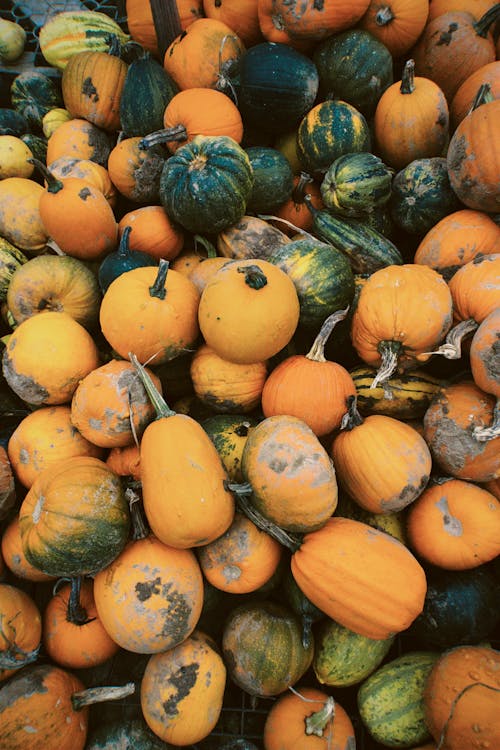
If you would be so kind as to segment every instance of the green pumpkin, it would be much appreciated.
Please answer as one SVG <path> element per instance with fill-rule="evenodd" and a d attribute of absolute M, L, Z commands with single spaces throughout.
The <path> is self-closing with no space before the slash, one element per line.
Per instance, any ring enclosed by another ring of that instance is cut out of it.
<path fill-rule="evenodd" d="M 126 137 L 142 136 L 160 129 L 164 127 L 163 117 L 165 109 L 172 98 L 178 92 L 178 88 L 161 64 L 146 51 L 142 56 L 134 60 L 129 64 L 120 101 L 120 117 L 121 127 Z"/>
<path fill-rule="evenodd" d="M 160 200 L 168 216 L 189 231 L 201 234 L 216 234 L 239 221 L 245 214 L 246 205 L 251 193 L 253 182 L 253 173 L 248 155 L 232 138 L 225 136 L 205 136 L 199 135 L 176 151 L 164 164 L 160 181 Z"/>
<path fill-rule="evenodd" d="M 394 176 L 390 206 L 391 216 L 396 226 L 411 234 L 423 236 L 436 224 L 447 215 L 464 207 L 451 187 L 449 179 L 446 159 L 441 157 L 433 157 L 414 160 Z"/>
<path fill-rule="evenodd" d="M 339 100 L 326 100 L 314 106 L 302 119 L 297 130 L 297 152 L 302 169 L 308 173 L 318 178 L 323 176 L 335 159 L 345 154 L 356 152 L 371 152 L 371 137 L 368 124 L 361 112 L 347 102 Z"/>
<path fill-rule="evenodd" d="M 46 163 L 47 151 L 47 139 L 45 136 L 37 135 L 30 133 L 26 133 L 20 136 L 21 140 L 26 144 L 31 151 L 34 157 L 43 163 Z"/>
<path fill-rule="evenodd" d="M 24 116 L 30 128 L 36 131 L 42 131 L 42 119 L 47 112 L 54 108 L 64 106 L 59 84 L 52 78 L 36 70 L 31 70 L 18 74 L 11 83 L 11 99 L 14 109 Z"/>
<path fill-rule="evenodd" d="M 325 174 L 320 187 L 323 201 L 326 208 L 345 216 L 362 216 L 367 212 L 371 212 L 387 203 L 391 195 L 391 186 L 393 170 L 384 164 L 380 158 L 370 152 L 359 152 L 346 154 L 335 159 Z"/>
<path fill-rule="evenodd" d="M 336 97 L 350 103 L 367 117 L 371 117 L 382 94 L 394 81 L 392 56 L 387 47 L 368 32 L 361 29 L 350 29 L 344 32 L 327 37 L 316 45 L 312 56 L 318 70 L 320 94 L 323 99 Z"/>
<path fill-rule="evenodd" d="M 125 719 L 123 721 L 117 720 L 99 726 L 89 734 L 85 750 L 115 750 L 119 748 L 123 750 L 174 750 L 173 746 L 164 742 L 151 731 L 143 718 Z"/>
<path fill-rule="evenodd" d="M 329 618 L 325 618 L 315 630 L 316 642 L 313 663 L 313 668 L 318 681 L 322 684 L 334 687 L 346 687 L 360 683 L 376 670 L 386 656 L 395 640 L 395 635 L 383 640 L 374 640 L 358 634 Z"/>
<path fill-rule="evenodd" d="M 246 129 L 250 127 L 275 135 L 284 133 L 294 128 L 314 103 L 318 91 L 319 79 L 317 70 L 311 59 L 288 45 L 271 42 L 264 42 L 251 47 L 245 52 L 228 72 L 224 91 L 229 94 L 235 90 L 238 106 Z"/>
<path fill-rule="evenodd" d="M 269 261 L 282 269 L 293 281 L 298 295 L 300 307 L 299 323 L 304 327 L 318 328 L 331 313 L 348 307 L 352 302 L 354 295 L 354 276 L 349 261 L 341 251 L 327 243 L 312 237 L 307 237 L 284 244 L 270 256 Z"/>
<path fill-rule="evenodd" d="M 357 698 L 358 708 L 362 722 L 374 739 L 387 747 L 404 748 L 411 748 L 423 743 L 431 738 L 424 719 L 424 689 L 427 678 L 439 656 L 439 652 L 423 651 L 407 653 L 389 662 L 372 673 L 363 683 L 358 691 Z"/>
<path fill-rule="evenodd" d="M 247 210 L 257 213 L 270 213 L 290 198 L 293 188 L 293 174 L 290 164 L 284 155 L 275 148 L 263 146 L 251 146 L 246 149 L 252 168 L 254 176 L 254 184 L 247 205 Z"/>
<path fill-rule="evenodd" d="M 397 247 L 386 237 L 363 221 L 358 219 L 337 216 L 325 209 L 316 209 L 306 197 L 306 204 L 313 214 L 313 220 L 312 231 L 314 235 L 333 246 L 347 257 L 355 274 L 370 274 L 379 269 L 391 265 L 403 265 L 403 259 Z"/>
<path fill-rule="evenodd" d="M 12 108 L 0 108 L 0 135 L 9 135 L 19 137 L 29 132 L 29 124 L 24 116 L 16 110 Z"/>

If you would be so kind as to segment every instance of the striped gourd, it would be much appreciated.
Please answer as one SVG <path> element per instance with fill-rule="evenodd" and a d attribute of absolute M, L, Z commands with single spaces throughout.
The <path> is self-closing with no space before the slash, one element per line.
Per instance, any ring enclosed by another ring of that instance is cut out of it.
<path fill-rule="evenodd" d="M 384 164 L 380 158 L 369 152 L 354 153 L 344 154 L 333 161 L 326 173 L 321 184 L 321 194 L 325 207 L 337 213 L 347 216 L 358 216 L 362 218 L 364 213 L 372 211 L 388 202 L 391 195 L 391 185 L 393 170 Z"/>
<path fill-rule="evenodd" d="M 392 376 L 382 384 L 372 387 L 372 383 L 376 374 L 376 369 L 365 366 L 358 366 L 351 371 L 351 376 L 355 384 L 358 398 L 357 402 L 358 408 L 363 415 L 380 414 L 400 419 L 417 419 L 423 416 L 428 407 L 431 400 L 443 384 L 441 380 L 420 369 Z"/>
<path fill-rule="evenodd" d="M 40 49 L 45 60 L 51 65 L 61 70 L 65 68 L 70 57 L 77 53 L 87 51 L 94 51 L 107 52 L 109 48 L 110 35 L 116 35 L 123 44 L 131 39 L 110 16 L 100 12 L 82 10 L 84 11 L 64 11 L 56 14 L 49 18 L 40 29 L 39 36 Z"/>

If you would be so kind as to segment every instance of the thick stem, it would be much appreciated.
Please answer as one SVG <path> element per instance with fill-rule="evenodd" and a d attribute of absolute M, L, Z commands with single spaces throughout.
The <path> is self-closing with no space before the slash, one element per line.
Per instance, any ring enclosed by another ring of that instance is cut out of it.
<path fill-rule="evenodd" d="M 212 243 L 201 235 L 197 234 L 194 237 L 195 248 L 197 251 L 197 244 L 202 245 L 207 254 L 207 258 L 212 258 L 217 257 L 217 253 L 216 249 Z"/>
<path fill-rule="evenodd" d="M 493 413 L 492 423 L 487 427 L 475 426 L 473 430 L 473 437 L 480 442 L 485 442 L 500 436 L 500 400 L 497 399 Z"/>
<path fill-rule="evenodd" d="M 134 694 L 135 690 L 135 683 L 131 682 L 123 686 L 89 688 L 79 692 L 74 693 L 71 697 L 72 706 L 75 711 L 80 711 L 83 707 L 107 701 L 120 699 Z"/>
<path fill-rule="evenodd" d="M 182 32 L 181 24 L 177 2 L 166 2 L 163 0 L 150 0 L 150 5 L 152 13 L 154 26 L 157 39 L 157 44 L 161 61 L 163 61 L 166 50 L 173 40 L 179 36 Z"/>
<path fill-rule="evenodd" d="M 244 281 L 249 287 L 255 290 L 259 290 L 268 284 L 265 274 L 260 267 L 254 264 L 246 266 L 239 266 L 237 269 L 238 272 L 244 274 L 245 278 Z"/>
<path fill-rule="evenodd" d="M 360 425 L 364 422 L 363 418 L 357 408 L 357 397 L 353 395 L 347 398 L 346 402 L 347 410 L 342 419 L 340 429 L 349 431 Z"/>
<path fill-rule="evenodd" d="M 115 57 L 120 57 L 122 52 L 122 45 L 119 38 L 116 34 L 108 34 L 109 43 L 108 50 L 108 54 Z"/>
<path fill-rule="evenodd" d="M 479 88 L 467 114 L 469 114 L 483 104 L 488 103 L 493 101 L 494 99 L 493 95 L 491 91 L 491 83 L 483 83 Z"/>
<path fill-rule="evenodd" d="M 67 614 L 67 620 L 73 624 L 81 626 L 91 621 L 87 616 L 87 612 L 80 602 L 81 584 L 82 580 L 81 576 L 76 576 L 71 578 L 71 588 L 68 601 Z"/>
<path fill-rule="evenodd" d="M 411 59 L 406 62 L 403 70 L 400 91 L 403 94 L 409 94 L 413 93 L 415 89 L 414 78 L 414 74 L 415 64 L 413 59 Z"/>
<path fill-rule="evenodd" d="M 307 184 L 313 182 L 312 176 L 305 172 L 301 171 L 299 177 L 297 184 L 293 188 L 291 197 L 294 203 L 299 205 L 304 203 L 305 195 L 306 195 L 305 190 Z"/>
<path fill-rule="evenodd" d="M 257 214 L 257 218 L 261 219 L 265 221 L 271 221 L 285 224 L 287 226 L 298 234 L 301 234 L 312 239 L 316 239 L 314 236 L 303 229 L 298 227 L 289 221 L 280 217 L 272 215 Z M 310 197 L 306 194 L 303 201 L 309 208 L 308 200 L 306 200 Z"/>
<path fill-rule="evenodd" d="M 325 346 L 336 324 L 345 318 L 349 310 L 349 305 L 346 309 L 337 311 L 333 313 L 324 321 L 318 334 L 313 343 L 312 347 L 306 355 L 308 359 L 319 362 L 325 362 L 326 360 L 324 353 Z"/>
<path fill-rule="evenodd" d="M 179 124 L 171 128 L 158 130 L 148 134 L 141 139 L 138 145 L 140 149 L 145 150 L 154 146 L 171 141 L 182 142 L 188 140 L 188 135 L 186 127 L 181 124 Z"/>
<path fill-rule="evenodd" d="M 130 253 L 129 236 L 132 230 L 132 226 L 126 225 L 124 228 L 121 236 L 117 253 L 121 258 L 128 256 Z"/>
<path fill-rule="evenodd" d="M 390 341 L 381 341 L 378 346 L 378 350 L 381 356 L 381 364 L 373 381 L 370 387 L 375 388 L 386 380 L 390 378 L 392 374 L 396 371 L 399 354 L 402 346 L 400 342 Z"/>
<path fill-rule="evenodd" d="M 64 187 L 64 183 L 53 175 L 43 163 L 39 160 L 33 157 L 34 158 L 28 158 L 27 161 L 35 166 L 37 170 L 41 173 L 47 185 L 47 191 L 51 193 L 57 193 Z"/>
<path fill-rule="evenodd" d="M 301 541 L 297 538 L 289 534 L 275 524 L 264 517 L 252 504 L 246 495 L 241 494 L 237 495 L 237 507 L 243 513 L 260 529 L 269 535 L 293 553 L 297 551 L 301 545 Z M 232 486 L 228 485 L 229 489 Z"/>
<path fill-rule="evenodd" d="M 169 261 L 162 258 L 159 262 L 158 272 L 154 284 L 149 288 L 149 292 L 150 296 L 155 297 L 159 299 L 165 299 L 166 293 L 166 282 L 167 274 L 169 267 Z"/>
<path fill-rule="evenodd" d="M 375 21 L 378 26 L 382 27 L 387 25 L 395 19 L 395 15 L 393 14 L 392 9 L 388 6 L 384 6 L 378 10 L 375 16 Z"/>
<path fill-rule="evenodd" d="M 173 416 L 176 414 L 167 404 L 157 389 L 148 373 L 142 364 L 138 360 L 135 354 L 129 351 L 129 358 L 137 372 L 146 391 L 150 400 L 154 407 L 157 414 L 157 419 Z"/>
<path fill-rule="evenodd" d="M 132 539 L 135 541 L 140 539 L 144 539 L 149 535 L 150 531 L 142 509 L 141 496 L 129 485 L 125 490 L 125 496 L 128 501 L 132 525 Z"/>
<path fill-rule="evenodd" d="M 325 702 L 322 708 L 305 718 L 305 735 L 314 735 L 319 737 L 323 737 L 323 734 L 329 722 L 333 720 L 335 716 L 335 701 L 330 695 Z"/>
<path fill-rule="evenodd" d="M 439 346 L 436 350 L 428 352 L 424 352 L 416 356 L 417 361 L 421 362 L 425 362 L 433 355 L 441 355 L 450 360 L 460 359 L 462 355 L 461 349 L 462 341 L 466 336 L 474 332 L 478 328 L 478 324 L 472 317 L 459 323 L 451 329 L 446 337 L 445 342 Z"/>
<path fill-rule="evenodd" d="M 483 16 L 473 24 L 474 29 L 479 36 L 486 38 L 491 26 L 500 16 L 500 3 L 497 3 L 485 12 Z"/>

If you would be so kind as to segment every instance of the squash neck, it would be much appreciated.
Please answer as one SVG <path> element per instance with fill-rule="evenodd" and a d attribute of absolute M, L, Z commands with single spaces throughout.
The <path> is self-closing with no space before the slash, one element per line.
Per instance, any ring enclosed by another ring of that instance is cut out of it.
<path fill-rule="evenodd" d="M 414 92 L 415 88 L 414 76 L 415 64 L 413 59 L 411 59 L 406 62 L 403 70 L 401 83 L 400 90 L 401 94 L 410 94 Z"/>

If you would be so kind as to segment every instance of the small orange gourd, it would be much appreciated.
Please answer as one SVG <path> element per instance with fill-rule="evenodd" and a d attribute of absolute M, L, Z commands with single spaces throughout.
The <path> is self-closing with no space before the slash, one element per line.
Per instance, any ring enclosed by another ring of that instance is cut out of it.
<path fill-rule="evenodd" d="M 161 206 L 157 205 L 141 206 L 125 213 L 117 224 L 120 238 L 126 226 L 130 226 L 132 230 L 129 237 L 129 250 L 145 252 L 158 260 L 162 258 L 171 261 L 179 255 L 184 245 L 184 234 L 181 228 L 171 221 Z"/>
<path fill-rule="evenodd" d="M 40 215 L 39 205 L 41 196 L 44 192 L 43 187 L 32 179 L 17 177 L 10 177 L 0 180 L 0 236 L 18 248 L 32 255 L 39 254 L 45 250 L 48 238 L 48 232 Z"/>

